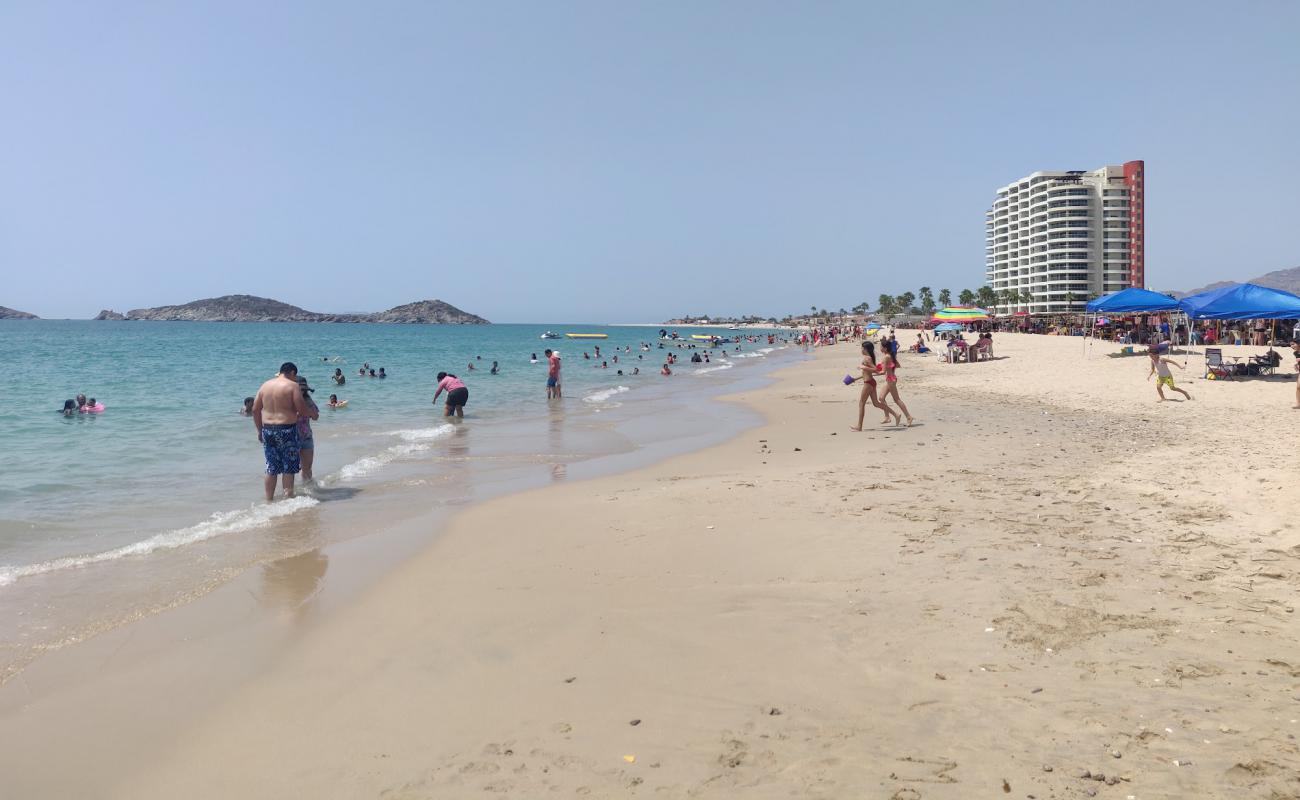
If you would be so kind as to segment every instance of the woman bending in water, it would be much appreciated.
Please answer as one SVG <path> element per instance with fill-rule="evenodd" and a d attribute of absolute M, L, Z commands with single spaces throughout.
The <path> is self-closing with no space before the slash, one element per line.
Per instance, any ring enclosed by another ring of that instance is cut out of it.
<path fill-rule="evenodd" d="M 901 416 L 878 398 L 875 375 L 881 370 L 875 359 L 874 344 L 869 341 L 863 341 L 862 346 L 863 358 L 860 367 L 862 375 L 854 380 L 863 380 L 863 385 L 860 396 L 859 406 L 858 423 L 856 427 L 851 427 L 851 431 L 862 431 L 865 410 L 868 400 L 875 406 L 885 412 L 883 423 L 889 423 L 892 417 L 897 423 L 901 425 Z"/>

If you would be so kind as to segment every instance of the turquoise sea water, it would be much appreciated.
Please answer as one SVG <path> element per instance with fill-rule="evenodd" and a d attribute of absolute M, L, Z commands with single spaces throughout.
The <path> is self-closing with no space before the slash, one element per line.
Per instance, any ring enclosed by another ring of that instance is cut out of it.
<path fill-rule="evenodd" d="M 571 463 L 700 433 L 713 424 L 699 403 L 784 352 L 765 338 L 711 349 L 711 364 L 691 365 L 688 351 L 666 344 L 680 359 L 671 378 L 658 375 L 663 359 L 657 328 L 556 325 L 426 326 L 332 324 L 0 321 L 0 442 L 0 619 L 0 645 L 20 652 L 34 643 L 65 640 L 152 608 L 163 607 L 231 576 L 250 563 L 302 551 L 365 528 L 357 522 L 422 503 L 460 504 L 481 495 L 484 482 L 538 470 L 562 473 Z M 251 420 L 237 413 L 242 402 L 287 359 L 313 383 L 322 418 L 315 424 L 317 488 L 296 500 L 268 505 L 261 498 L 262 455 Z M 464 423 L 448 424 L 430 398 L 440 369 L 459 375 L 471 389 Z M 564 355 L 564 401 L 546 402 L 543 350 L 549 345 Z M 292 541 L 263 535 L 285 520 L 304 514 L 313 519 L 312 538 Z M 57 409 L 79 392 L 105 405 L 103 414 L 62 418 Z M 546 329 L 608 333 L 606 341 L 540 340 Z M 356 376 L 365 362 L 388 373 L 384 380 Z M 324 406 L 331 392 L 350 403 L 339 411 Z M 328 379 L 336 367 L 348 378 L 341 388 Z M 677 328 L 682 335 L 725 331 Z M 501 374 L 487 372 L 495 359 Z"/>

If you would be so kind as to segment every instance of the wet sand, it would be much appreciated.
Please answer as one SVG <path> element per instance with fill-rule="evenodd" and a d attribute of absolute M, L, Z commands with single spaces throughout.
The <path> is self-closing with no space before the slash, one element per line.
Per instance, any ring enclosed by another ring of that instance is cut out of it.
<path fill-rule="evenodd" d="M 1104 346 L 1084 360 L 1080 340 L 1003 335 L 994 362 L 951 366 L 903 353 L 902 393 L 920 425 L 907 429 L 875 425 L 853 434 L 857 391 L 838 382 L 857 363 L 856 345 L 838 345 L 780 373 L 776 385 L 736 396 L 765 415 L 766 424 L 722 445 L 622 475 L 564 484 L 494 500 L 457 514 L 448 533 L 389 573 L 378 586 L 334 610 L 161 744 L 108 770 L 104 793 L 119 797 L 386 797 L 560 796 L 969 798 L 974 797 L 1300 797 L 1300 631 L 1294 610 L 1300 578 L 1300 531 L 1294 523 L 1294 381 L 1186 382 L 1195 401 L 1157 404 L 1145 358 L 1110 358 Z M 150 704 L 172 699 L 136 686 Z"/>

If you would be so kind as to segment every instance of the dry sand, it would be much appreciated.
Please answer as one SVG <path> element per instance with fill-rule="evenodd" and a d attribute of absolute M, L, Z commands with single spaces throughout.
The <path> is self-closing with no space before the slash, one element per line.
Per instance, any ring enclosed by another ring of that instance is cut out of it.
<path fill-rule="evenodd" d="M 865 433 L 850 433 L 858 392 L 838 380 L 857 364 L 856 345 L 833 346 L 780 373 L 777 384 L 736 398 L 763 411 L 767 424 L 729 443 L 639 471 L 500 499 L 465 511 L 436 543 L 308 635 L 143 764 L 124 764 L 116 797 L 599 797 L 1052 798 L 1300 798 L 1300 631 L 1294 611 L 1300 579 L 1293 381 L 1184 382 L 1196 400 L 1157 404 L 1145 358 L 1109 358 L 1102 346 L 1084 360 L 1081 340 L 1001 335 L 995 362 L 951 366 L 903 353 L 902 393 L 920 424 L 912 429 L 880 427 L 871 408 Z"/>

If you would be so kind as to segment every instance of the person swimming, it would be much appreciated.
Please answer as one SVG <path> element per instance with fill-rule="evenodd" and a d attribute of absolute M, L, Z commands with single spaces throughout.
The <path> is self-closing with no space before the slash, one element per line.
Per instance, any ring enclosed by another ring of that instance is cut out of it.
<path fill-rule="evenodd" d="M 346 378 L 342 372 L 341 368 L 336 368 L 332 378 L 333 382 L 337 385 L 344 385 L 346 382 Z"/>
<path fill-rule="evenodd" d="M 78 411 L 78 407 L 76 401 L 73 399 L 66 399 L 60 413 L 65 417 L 72 417 L 76 415 Z"/>
<path fill-rule="evenodd" d="M 495 375 L 499 374 L 499 366 L 497 361 L 493 361 L 490 370 L 490 374 Z"/>
<path fill-rule="evenodd" d="M 332 408 L 343 408 L 347 406 L 348 400 L 339 400 L 337 394 L 330 394 L 327 405 Z"/>
<path fill-rule="evenodd" d="M 377 377 L 382 379 L 387 377 L 386 372 L 384 367 L 380 367 L 378 373 Z"/>
<path fill-rule="evenodd" d="M 243 405 L 239 412 L 240 415 L 247 416 L 252 416 L 253 411 L 254 397 L 246 397 L 243 401 Z"/>

